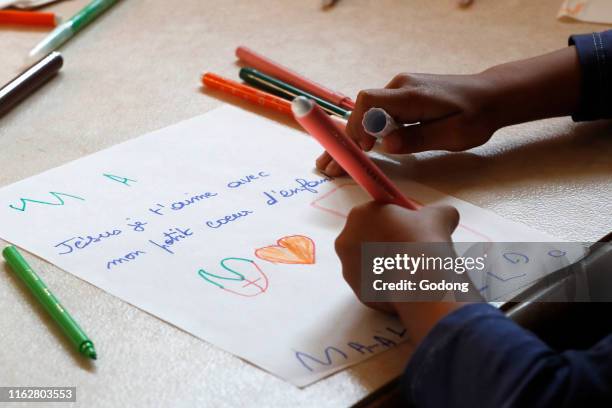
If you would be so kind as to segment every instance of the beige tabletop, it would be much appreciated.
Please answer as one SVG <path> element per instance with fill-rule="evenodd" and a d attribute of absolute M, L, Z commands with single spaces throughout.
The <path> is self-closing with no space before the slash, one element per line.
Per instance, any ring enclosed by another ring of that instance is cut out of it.
<path fill-rule="evenodd" d="M 477 0 L 473 9 L 457 10 L 451 0 L 342 0 L 331 11 L 320 11 L 320 0 L 293 1 L 123 0 L 64 47 L 65 65 L 60 75 L 0 120 L 1 160 L 0 185 L 6 185 L 150 131 L 205 112 L 229 101 L 202 93 L 198 77 L 205 69 L 236 79 L 235 46 L 245 44 L 351 96 L 362 88 L 381 87 L 397 72 L 470 73 L 504 61 L 531 56 L 565 46 L 569 33 L 604 30 L 607 26 L 560 22 L 555 17 L 562 0 Z M 101 357 L 92 367 L 84 363 L 7 269 L 0 268 L 0 385 L 77 386 L 78 405 L 110 407 L 193 406 L 346 406 L 356 402 L 401 372 L 410 349 L 409 345 L 385 353 L 301 390 L 108 294 L 35 257 L 29 259 L 68 309 L 73 311 L 95 341 Z M 502 129 L 486 146 L 462 154 L 426 153 L 406 160 L 406 167 L 416 179 L 440 190 L 565 240 L 595 240 L 612 229 L 612 127 L 606 123 L 575 125 L 567 117 Z M 0 28 L 0 82 L 6 81 L 18 73 L 27 51 L 45 35 L 45 31 Z M 66 17 L 87 3 L 83 0 L 72 0 L 51 8 Z"/>

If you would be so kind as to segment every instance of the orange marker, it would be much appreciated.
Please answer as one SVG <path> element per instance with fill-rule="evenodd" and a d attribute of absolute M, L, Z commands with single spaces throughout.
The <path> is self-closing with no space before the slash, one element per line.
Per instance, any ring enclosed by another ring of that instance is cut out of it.
<path fill-rule="evenodd" d="M 291 102 L 243 84 L 231 80 L 212 73 L 205 73 L 202 77 L 202 82 L 205 86 L 225 92 L 236 96 L 242 99 L 264 107 L 276 110 L 288 115 L 293 116 L 291 108 Z"/>
<path fill-rule="evenodd" d="M 370 194 L 375 201 L 388 204 L 395 204 L 411 210 L 419 209 L 420 205 L 406 197 L 380 169 L 357 145 L 352 139 L 348 137 L 322 109 L 310 99 L 299 96 L 293 100 L 292 105 L 294 116 L 297 122 L 321 144 L 325 149 L 347 172 L 350 176 Z"/>
<path fill-rule="evenodd" d="M 55 13 L 28 11 L 6 10 L 0 10 L 0 24 L 46 27 L 55 27 L 61 19 L 54 14 Z"/>

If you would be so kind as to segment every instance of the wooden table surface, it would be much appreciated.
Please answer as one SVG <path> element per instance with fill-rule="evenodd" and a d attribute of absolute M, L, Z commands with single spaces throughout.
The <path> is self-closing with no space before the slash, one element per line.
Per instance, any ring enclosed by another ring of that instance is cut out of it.
<path fill-rule="evenodd" d="M 564 47 L 570 33 L 604 30 L 607 26 L 562 22 L 555 19 L 561 0 L 478 0 L 470 10 L 457 10 L 451 0 L 341 0 L 333 10 L 321 11 L 319 1 L 245 0 L 208 1 L 123 0 L 64 47 L 65 64 L 61 74 L 0 120 L 1 186 L 6 185 L 142 134 L 200 114 L 231 100 L 202 93 L 199 83 L 200 73 L 208 70 L 236 79 L 234 48 L 242 43 L 350 96 L 364 88 L 381 87 L 398 72 L 471 73 L 505 61 L 531 56 Z M 346 406 L 356 402 L 401 372 L 411 347 L 407 345 L 385 353 L 301 390 L 108 294 L 37 258 L 32 263 L 69 310 L 76 311 L 104 356 L 92 367 L 85 365 L 7 269 L 0 270 L 0 385 L 77 386 L 78 405 L 90 407 L 215 406 Z M 508 128 L 498 132 L 487 145 L 462 154 L 424 153 L 405 161 L 415 180 L 566 240 L 595 240 L 612 229 L 612 127 L 606 123 L 576 125 L 566 117 Z M 29 49 L 47 33 L 43 31 L 2 27 L 1 34 L 0 83 L 17 74 Z M 83 0 L 72 0 L 50 7 L 66 17 L 87 3 Z"/>

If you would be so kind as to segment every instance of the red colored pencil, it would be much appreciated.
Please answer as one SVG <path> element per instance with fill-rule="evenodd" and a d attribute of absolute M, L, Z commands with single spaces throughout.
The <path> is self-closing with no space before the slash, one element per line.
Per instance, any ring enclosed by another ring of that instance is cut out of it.
<path fill-rule="evenodd" d="M 0 10 L 0 24 L 32 26 L 47 27 L 55 27 L 58 23 L 60 19 L 53 13 L 44 12 L 28 11 L 6 10 Z"/>
<path fill-rule="evenodd" d="M 243 84 L 231 80 L 209 72 L 202 75 L 202 82 L 205 86 L 225 92 L 236 96 L 242 99 L 264 107 L 276 110 L 293 117 L 291 106 L 291 102 Z"/>

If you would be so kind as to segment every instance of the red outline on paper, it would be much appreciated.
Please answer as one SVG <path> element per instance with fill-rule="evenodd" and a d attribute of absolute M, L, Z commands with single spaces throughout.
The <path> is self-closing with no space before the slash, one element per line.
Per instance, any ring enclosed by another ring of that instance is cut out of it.
<path fill-rule="evenodd" d="M 349 183 L 342 184 L 335 187 L 326 193 L 316 199 L 310 203 L 312 207 L 330 214 L 341 217 L 346 219 L 348 217 L 340 212 L 332 209 L 321 206 L 319 202 L 331 196 L 341 189 L 346 187 L 353 186 L 357 186 L 357 184 L 353 182 L 347 182 Z M 479 236 L 485 240 L 482 242 L 493 242 L 491 238 L 469 226 L 460 223 L 457 228 L 462 228 L 474 234 Z M 424 205 L 413 198 L 409 198 L 420 205 Z"/>

